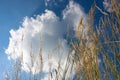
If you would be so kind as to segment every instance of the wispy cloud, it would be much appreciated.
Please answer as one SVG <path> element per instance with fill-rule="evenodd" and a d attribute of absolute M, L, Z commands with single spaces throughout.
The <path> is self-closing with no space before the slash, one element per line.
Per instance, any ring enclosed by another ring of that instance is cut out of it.
<path fill-rule="evenodd" d="M 45 0 L 45 6 L 48 6 L 48 3 L 51 1 L 49 0 Z"/>
<path fill-rule="evenodd" d="M 39 41 L 42 41 L 43 56 L 43 60 L 44 64 L 43 66 L 47 66 L 43 68 L 44 69 L 42 70 L 47 72 L 49 69 L 49 67 L 47 67 L 49 62 L 48 61 L 48 54 L 51 53 L 52 55 L 51 61 L 54 65 L 51 67 L 56 68 L 57 64 L 58 57 L 56 55 L 57 51 L 55 51 L 59 41 L 60 41 L 62 45 L 61 49 L 61 53 L 64 54 L 64 57 L 68 55 L 67 54 L 68 48 L 66 42 L 67 42 L 64 38 L 63 40 L 63 36 L 66 32 L 67 26 L 67 24 L 69 24 L 74 28 L 78 23 L 80 19 L 86 16 L 83 11 L 81 7 L 76 3 L 72 1 L 70 1 L 66 8 L 63 11 L 63 19 L 61 20 L 57 17 L 55 13 L 49 10 L 45 10 L 45 11 L 46 12 L 41 15 L 37 15 L 36 18 L 30 17 L 32 18 L 26 17 L 25 17 L 23 22 L 20 28 L 16 30 L 11 29 L 10 32 L 11 37 L 9 39 L 9 43 L 8 48 L 4 51 L 8 54 L 9 58 L 14 60 L 23 56 L 23 60 L 22 67 L 23 70 L 28 72 L 30 71 L 29 66 L 30 66 L 33 73 L 39 73 L 40 71 L 40 64 L 37 63 L 40 63 L 38 59 L 39 50 L 41 46 L 41 42 Z M 32 67 L 32 63 L 30 60 L 30 53 L 33 52 L 34 54 L 34 60 L 33 65 Z M 64 61 L 65 59 L 66 58 L 61 59 Z"/>
<path fill-rule="evenodd" d="M 110 12 L 114 11 L 112 9 L 112 0 L 104 0 L 103 3 L 103 5 L 106 11 Z"/>
<path fill-rule="evenodd" d="M 56 0 L 58 1 L 54 0 L 45 0 L 45 5 L 46 7 L 50 7 L 53 6 L 51 7 L 55 6 L 59 6 L 60 3 L 64 3 L 66 1 L 64 0 Z"/>

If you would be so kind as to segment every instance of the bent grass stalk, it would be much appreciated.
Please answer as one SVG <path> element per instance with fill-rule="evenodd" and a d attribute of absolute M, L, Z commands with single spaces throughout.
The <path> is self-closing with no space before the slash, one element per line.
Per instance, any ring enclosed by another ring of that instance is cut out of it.
<path fill-rule="evenodd" d="M 87 28 L 88 28 L 87 32 L 85 31 L 84 30 L 86 26 L 85 25 L 83 22 L 84 17 L 83 19 L 82 17 L 79 24 L 76 28 L 76 33 L 74 38 L 78 39 L 77 40 L 71 39 L 69 52 L 67 58 L 66 64 L 64 69 L 62 69 L 61 60 L 62 60 L 61 56 L 60 59 L 58 61 L 58 65 L 54 72 L 50 72 L 53 70 L 51 70 L 52 64 L 49 64 L 49 80 L 54 80 L 53 78 L 55 78 L 55 80 L 72 80 L 75 76 L 75 80 L 108 80 L 113 79 L 120 80 L 120 70 L 117 68 L 120 68 L 120 4 L 118 0 L 111 0 L 112 2 L 112 7 L 113 11 L 111 11 L 109 15 L 101 9 L 94 3 L 91 9 L 90 9 L 87 21 L 88 23 Z M 44 65 L 42 51 L 42 45 L 40 45 L 39 57 L 40 63 L 40 71 L 39 75 L 40 79 L 41 80 L 43 75 L 43 69 Z M 18 76 L 21 75 L 21 61 L 18 61 L 19 64 L 15 65 L 16 72 L 14 73 L 15 75 L 13 78 L 13 80 L 19 80 L 23 79 Z M 94 23 L 94 18 L 96 9 L 98 9 L 103 15 L 100 19 L 98 24 L 97 24 L 95 28 Z M 34 63 L 34 55 L 32 51 L 31 52 L 31 61 L 33 65 Z M 30 75 L 30 80 L 40 80 L 37 78 L 32 78 L 32 75 Z M 101 71 L 99 67 L 101 64 L 102 66 L 104 71 Z M 9 75 L 7 72 L 6 76 L 7 74 L 6 80 L 9 80 Z M 67 37 L 71 36 L 70 35 L 69 29 Z M 103 56 L 101 57 L 103 58 L 99 58 L 99 55 Z M 24 40 L 23 36 L 22 38 L 22 42 Z M 72 52 L 73 51 L 76 53 L 72 54 Z M 30 68 L 30 72 L 31 70 L 31 69 L 32 65 Z M 109 55 L 113 55 L 112 57 Z M 60 45 L 59 43 L 58 47 Z"/>

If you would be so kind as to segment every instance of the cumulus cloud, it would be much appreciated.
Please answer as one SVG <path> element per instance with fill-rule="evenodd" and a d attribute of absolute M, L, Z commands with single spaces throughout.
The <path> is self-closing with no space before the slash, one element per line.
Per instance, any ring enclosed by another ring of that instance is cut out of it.
<path fill-rule="evenodd" d="M 57 67 L 58 59 L 59 61 L 59 56 L 56 55 L 60 55 L 61 52 L 63 54 L 62 61 L 63 63 L 65 60 L 65 56 L 67 56 L 68 48 L 67 43 L 66 45 L 67 41 L 66 39 L 63 39 L 63 35 L 66 34 L 67 26 L 67 24 L 70 24 L 74 29 L 77 24 L 78 24 L 79 20 L 83 17 L 85 17 L 85 15 L 82 9 L 78 4 L 73 2 L 74 1 L 70 1 L 68 5 L 63 11 L 63 19 L 61 20 L 57 17 L 55 13 L 49 10 L 45 10 L 45 11 L 46 12 L 41 15 L 37 15 L 36 18 L 30 17 L 32 18 L 26 17 L 25 17 L 22 24 L 19 28 L 20 29 L 15 30 L 11 29 L 10 32 L 11 37 L 9 39 L 9 44 L 7 49 L 5 50 L 6 54 L 8 54 L 9 59 L 11 59 L 15 60 L 21 57 L 22 57 L 23 60 L 22 65 L 22 69 L 25 71 L 30 72 L 30 69 L 34 75 L 35 74 L 40 72 L 40 58 L 39 54 L 40 50 L 40 47 L 42 47 L 43 65 L 43 71 L 49 72 L 49 63 L 51 63 L 53 64 L 52 68 L 56 68 Z M 59 42 L 60 42 L 61 46 L 59 50 L 57 47 Z M 48 54 L 52 55 L 52 58 L 48 59 Z M 32 55 L 33 59 L 33 63 L 31 60 L 31 54 L 34 54 Z M 31 66 L 31 69 L 30 68 Z"/>
<path fill-rule="evenodd" d="M 66 8 L 63 10 L 63 19 L 66 21 L 69 22 L 70 25 L 72 25 L 73 27 L 76 27 L 77 25 L 78 24 L 81 18 L 84 18 L 84 21 L 86 19 L 85 13 L 83 12 L 83 8 L 79 4 L 77 4 L 72 1 L 69 2 L 69 5 L 66 6 Z M 85 22 L 85 21 L 84 22 Z"/>
<path fill-rule="evenodd" d="M 63 10 L 63 18 L 66 23 L 68 23 L 68 25 L 72 26 L 75 32 L 80 33 L 83 31 L 83 33 L 84 31 L 86 35 L 87 33 L 87 24 L 86 20 L 87 22 L 86 18 L 86 14 L 82 11 L 84 11 L 82 7 L 78 4 L 75 3 L 71 0 L 69 3 L 69 5 L 67 5 L 66 9 Z M 82 19 L 82 25 L 79 25 L 79 24 Z M 77 35 L 76 37 L 78 37 Z"/>

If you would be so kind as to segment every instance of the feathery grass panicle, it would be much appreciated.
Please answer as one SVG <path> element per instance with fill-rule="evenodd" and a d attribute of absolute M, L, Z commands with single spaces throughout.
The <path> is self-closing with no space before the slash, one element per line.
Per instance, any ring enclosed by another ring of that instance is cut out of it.
<path fill-rule="evenodd" d="M 49 80 L 73 80 L 74 76 L 75 78 L 75 80 L 112 80 L 110 79 L 120 80 L 120 36 L 120 4 L 118 0 L 111 0 L 112 2 L 112 11 L 109 12 L 109 14 L 98 7 L 94 1 L 94 3 L 89 12 L 88 18 L 87 19 L 87 26 L 84 25 L 86 25 L 83 21 L 84 21 L 84 17 L 80 19 L 80 21 L 78 25 L 75 29 L 75 33 L 74 38 L 78 39 L 77 40 L 77 41 L 73 39 L 70 40 L 69 52 L 67 56 L 67 60 L 65 62 L 65 66 L 66 67 L 62 68 L 61 59 L 62 61 L 62 56 L 65 56 L 60 51 L 62 43 L 58 42 L 57 53 L 58 53 L 57 56 L 59 56 L 58 64 L 57 68 L 53 71 L 51 70 L 53 65 L 50 61 L 49 66 Z M 41 44 L 40 46 L 40 50 L 38 55 L 40 62 L 40 71 L 39 75 L 40 79 L 41 80 L 43 75 L 43 59 L 42 46 Z M 13 80 L 20 80 L 19 74 L 21 73 L 20 64 L 23 61 L 19 61 L 19 59 L 15 66 L 16 71 Z M 94 22 L 96 9 L 98 9 L 103 15 L 100 19 L 98 24 L 94 26 Z M 31 59 L 31 63 L 30 70 L 31 72 L 31 68 L 33 65 L 35 60 L 34 59 L 34 54 L 32 51 L 32 44 L 31 46 L 31 55 L 30 53 Z M 68 26 L 67 37 L 68 38 L 69 37 L 71 32 L 70 31 Z M 49 61 L 52 56 L 50 53 L 48 56 L 48 59 Z M 6 80 L 9 80 L 9 75 L 7 74 Z M 22 42 L 24 39 L 24 35 L 22 35 Z M 87 27 L 88 30 L 86 32 L 85 28 Z M 36 80 L 39 78 L 34 78 L 34 80 Z M 30 80 L 33 80 L 33 78 L 30 78 Z M 42 44 L 42 40 L 41 43 Z"/>

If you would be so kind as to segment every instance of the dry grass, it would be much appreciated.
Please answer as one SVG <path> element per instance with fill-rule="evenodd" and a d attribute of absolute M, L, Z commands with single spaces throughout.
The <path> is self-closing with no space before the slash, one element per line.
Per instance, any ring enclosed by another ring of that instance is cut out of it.
<path fill-rule="evenodd" d="M 70 50 L 68 54 L 67 61 L 67 62 L 64 69 L 61 68 L 61 57 L 58 62 L 58 66 L 54 73 L 52 72 L 51 71 L 51 65 L 53 64 L 49 64 L 49 80 L 73 80 L 73 72 L 74 72 L 76 77 L 75 80 L 111 80 L 115 79 L 116 80 L 120 80 L 120 69 L 118 72 L 118 70 L 120 67 L 120 3 L 116 0 L 112 0 L 112 7 L 113 11 L 111 11 L 108 15 L 107 13 L 102 11 L 96 4 L 93 5 L 90 11 L 88 18 L 88 28 L 87 32 L 84 31 L 85 27 L 83 23 L 83 18 L 81 19 L 78 27 L 77 28 L 75 38 L 79 39 L 77 41 L 73 39 L 71 40 L 70 45 Z M 98 25 L 97 23 L 96 27 L 92 24 L 94 24 L 94 17 L 95 9 L 98 9 L 103 15 L 100 19 Z M 15 73 L 14 79 L 11 80 L 21 80 L 20 75 L 21 71 L 20 66 L 20 61 L 17 62 L 19 63 L 15 65 L 17 71 Z M 42 47 L 40 49 L 39 57 L 41 66 L 40 67 L 40 77 L 42 76 L 43 66 Z M 34 62 L 33 54 L 31 52 L 31 62 Z M 30 80 L 37 80 L 37 78 L 32 78 L 31 74 L 30 76 Z M 76 54 L 72 54 L 72 51 L 76 52 L 74 53 Z M 9 80 L 9 78 L 6 78 L 6 80 Z M 8 73 L 7 76 L 9 77 Z M 70 33 L 69 31 L 68 34 Z M 98 67 L 101 66 L 103 67 Z M 80 32 L 79 30 L 80 28 Z M 100 59 L 99 57 L 100 55 Z"/>

